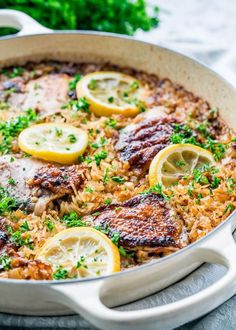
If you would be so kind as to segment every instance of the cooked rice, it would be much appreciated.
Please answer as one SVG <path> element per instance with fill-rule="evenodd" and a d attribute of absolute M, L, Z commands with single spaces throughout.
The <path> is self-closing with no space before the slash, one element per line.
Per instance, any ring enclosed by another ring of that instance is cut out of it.
<path fill-rule="evenodd" d="M 26 246 L 21 247 L 19 251 L 22 257 L 33 259 L 38 250 L 48 238 L 66 228 L 65 224 L 60 220 L 65 214 L 72 210 L 83 216 L 92 212 L 102 205 L 107 198 L 115 202 L 122 202 L 148 189 L 148 174 L 141 175 L 134 169 L 129 168 L 128 164 L 120 160 L 114 147 L 114 138 L 117 134 L 117 128 L 122 128 L 129 124 L 133 119 L 115 115 L 111 117 L 117 121 L 117 126 L 114 130 L 106 125 L 107 117 L 98 118 L 94 115 L 79 111 L 75 112 L 69 107 L 59 115 L 48 117 L 46 121 L 70 123 L 89 132 L 89 144 L 85 156 L 93 157 L 104 149 L 108 152 L 107 158 L 101 161 L 99 166 L 93 161 L 87 165 L 89 169 L 86 173 L 86 179 L 81 187 L 72 198 L 72 202 L 62 201 L 59 209 L 51 210 L 39 217 L 32 214 L 26 215 L 19 211 L 13 212 L 11 217 L 15 215 L 19 218 L 18 226 L 27 220 L 30 228 L 30 236 L 34 245 L 33 250 Z M 219 185 L 210 195 L 207 185 L 195 184 L 194 196 L 190 196 L 188 192 L 188 181 L 183 180 L 171 189 L 173 194 L 170 200 L 171 205 L 184 222 L 187 229 L 190 242 L 195 241 L 208 233 L 228 217 L 234 207 L 228 207 L 229 204 L 236 207 L 236 188 L 230 191 L 226 180 L 231 177 L 236 180 L 236 165 L 223 166 L 219 163 L 220 172 L 216 176 L 222 179 Z M 180 86 L 173 83 L 168 80 L 159 80 L 156 76 L 138 72 L 128 69 L 124 69 L 122 71 L 131 74 L 147 84 L 153 91 L 150 106 L 165 106 L 169 113 L 173 114 L 182 121 L 186 121 L 190 125 L 189 118 L 190 114 L 199 122 L 206 120 L 210 107 L 208 103 L 188 92 Z M 101 65 L 97 66 L 89 64 L 77 67 L 75 72 L 86 73 L 101 70 L 122 70 L 109 65 Z M 28 68 L 33 67 L 38 75 L 55 70 L 54 64 L 42 65 L 44 64 L 34 65 L 30 64 Z M 222 127 L 220 134 L 217 138 L 225 143 L 232 139 L 232 132 L 221 123 Z M 104 178 L 107 173 L 111 176 L 120 176 L 124 179 L 125 183 L 117 183 L 110 179 L 106 182 Z M 98 141 L 102 137 L 107 139 L 104 147 L 93 149 L 90 144 Z M 44 222 L 48 219 L 54 223 L 54 229 L 50 232 Z M 196 203 L 198 194 L 202 194 L 200 201 Z M 29 78 L 25 72 L 25 79 Z"/>

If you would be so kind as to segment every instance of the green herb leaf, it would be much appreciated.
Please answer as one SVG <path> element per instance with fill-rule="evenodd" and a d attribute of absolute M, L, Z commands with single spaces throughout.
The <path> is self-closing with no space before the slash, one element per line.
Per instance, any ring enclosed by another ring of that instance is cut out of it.
<path fill-rule="evenodd" d="M 235 210 L 235 206 L 234 205 L 230 203 L 230 204 L 227 205 L 224 211 L 224 213 L 227 213 L 228 211 L 231 212 L 234 210 Z"/>
<path fill-rule="evenodd" d="M 0 256 L 0 269 L 6 271 L 12 268 L 11 265 L 12 258 L 9 257 L 5 254 L 4 254 Z"/>
<path fill-rule="evenodd" d="M 87 113 L 91 113 L 90 109 L 88 108 L 90 108 L 90 104 L 89 103 L 85 97 L 82 97 L 77 100 L 73 100 L 68 103 L 69 106 L 71 107 L 72 111 L 76 111 L 74 112 L 81 111 Z"/>
<path fill-rule="evenodd" d="M 77 140 L 76 136 L 73 134 L 69 134 L 68 136 L 70 144 L 71 143 L 75 143 Z"/>
<path fill-rule="evenodd" d="M 83 75 L 77 74 L 76 74 L 74 78 L 69 82 L 69 87 L 70 91 L 74 91 L 76 87 L 77 82 L 81 80 L 82 76 Z"/>
<path fill-rule="evenodd" d="M 4 214 L 17 209 L 19 207 L 20 203 L 16 198 L 12 197 L 11 196 L 8 191 L 4 188 L 0 186 L 0 215 Z"/>
<path fill-rule="evenodd" d="M 105 125 L 109 127 L 114 129 L 115 127 L 116 129 L 117 121 L 115 120 L 116 119 L 110 118 L 106 120 Z"/>
<path fill-rule="evenodd" d="M 87 223 L 83 222 L 82 220 L 82 216 L 78 216 L 78 214 L 76 212 L 72 211 L 62 217 L 62 221 L 66 224 L 67 227 L 78 227 L 87 226 Z"/>
<path fill-rule="evenodd" d="M 47 219 L 46 218 L 45 222 L 44 222 L 47 227 L 47 229 L 51 232 L 55 227 L 55 225 L 51 220 Z"/>
<path fill-rule="evenodd" d="M 114 176 L 110 178 L 115 182 L 120 183 L 124 183 L 125 181 L 126 180 L 122 177 L 120 176 Z"/>
<path fill-rule="evenodd" d="M 162 189 L 162 184 L 158 183 L 158 184 L 152 187 L 151 187 L 147 190 L 146 190 L 140 194 L 154 193 L 159 194 L 166 200 L 169 201 L 171 197 L 165 194 Z"/>
<path fill-rule="evenodd" d="M 22 225 L 21 224 L 20 228 L 22 232 L 26 232 L 30 230 L 29 226 L 27 221 L 24 221 Z"/>
<path fill-rule="evenodd" d="M 107 151 L 103 150 L 99 153 L 95 154 L 94 155 L 94 159 L 96 163 L 97 166 L 99 166 L 101 162 L 101 160 L 106 159 L 108 154 Z"/>
<path fill-rule="evenodd" d="M 90 90 L 96 90 L 97 88 L 97 80 L 93 79 L 89 82 L 88 86 Z"/>
<path fill-rule="evenodd" d="M 108 198 L 107 197 L 104 201 L 105 206 L 106 205 L 110 205 L 112 203 L 112 199 Z"/>
<path fill-rule="evenodd" d="M 53 279 L 58 280 L 67 279 L 69 274 L 68 275 L 68 271 L 67 270 L 62 268 L 62 266 L 58 266 L 56 270 L 53 274 Z"/>
<path fill-rule="evenodd" d="M 146 1 L 142 0 L 122 0 L 122 2 L 115 0 L 84 0 L 71 1 L 65 0 L 51 0 L 47 1 L 41 0 L 19 0 L 15 1 L 9 0 L 5 0 L 1 4 L 1 8 L 14 9 L 25 12 L 43 25 L 56 30 L 91 30 L 104 31 L 132 35 L 139 29 L 147 31 L 158 25 L 158 9 L 155 2 L 147 6 Z M 15 33 L 10 28 L 1 29 L 1 34 Z"/>
<path fill-rule="evenodd" d="M 8 180 L 8 184 L 13 185 L 17 184 L 16 183 L 14 179 L 10 177 Z"/>
<path fill-rule="evenodd" d="M 0 135 L 2 136 L 2 140 L 0 144 L 0 153 L 5 154 L 10 152 L 11 150 L 11 145 L 13 138 L 17 136 L 21 131 L 29 126 L 31 122 L 35 121 L 37 119 L 37 115 L 36 112 L 31 109 L 27 110 L 25 115 L 21 115 L 10 121 L 6 122 L 0 122 Z"/>

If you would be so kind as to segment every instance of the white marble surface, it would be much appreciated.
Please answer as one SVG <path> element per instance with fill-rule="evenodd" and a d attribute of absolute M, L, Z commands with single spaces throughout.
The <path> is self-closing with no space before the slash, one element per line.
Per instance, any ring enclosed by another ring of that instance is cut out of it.
<path fill-rule="evenodd" d="M 152 5 L 157 3 L 160 8 L 160 24 L 158 28 L 148 33 L 138 32 L 137 37 L 151 42 L 169 47 L 198 59 L 213 68 L 234 84 L 236 85 L 236 44 L 235 40 L 236 24 L 236 0 L 148 0 Z"/>

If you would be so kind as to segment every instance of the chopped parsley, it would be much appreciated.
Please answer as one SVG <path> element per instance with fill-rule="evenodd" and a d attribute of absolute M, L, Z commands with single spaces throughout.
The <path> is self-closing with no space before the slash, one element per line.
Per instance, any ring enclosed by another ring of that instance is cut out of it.
<path fill-rule="evenodd" d="M 113 244 L 117 246 L 121 255 L 123 255 L 125 258 L 127 255 L 127 253 L 123 246 L 120 246 L 119 243 L 120 237 L 120 233 L 118 232 L 113 232 L 110 238 Z"/>
<path fill-rule="evenodd" d="M 82 97 L 78 99 L 76 106 L 76 111 L 84 111 L 82 112 L 90 113 L 89 106 L 90 108 L 90 105 L 86 98 L 84 97 Z"/>
<path fill-rule="evenodd" d="M 89 107 L 91 106 L 85 97 L 82 97 L 77 100 L 72 100 L 61 108 L 65 109 L 70 108 L 71 108 L 71 110 L 75 112 L 80 111 L 87 113 L 91 113 Z"/>
<path fill-rule="evenodd" d="M 67 227 L 80 227 L 88 225 L 86 223 L 82 221 L 82 216 L 79 216 L 75 211 L 71 211 L 63 216 L 62 221 L 63 222 L 64 222 Z"/>
<path fill-rule="evenodd" d="M 202 169 L 194 169 L 193 174 L 193 178 L 196 183 L 205 184 L 209 184 L 209 181 L 207 177 L 204 173 L 203 171 L 202 173 Z"/>
<path fill-rule="evenodd" d="M 107 99 L 109 103 L 113 103 L 115 99 L 114 98 L 113 96 L 109 96 L 111 97 L 107 97 L 109 98 Z"/>
<path fill-rule="evenodd" d="M 99 166 L 101 162 L 101 160 L 102 160 L 106 159 L 108 154 L 106 150 L 102 150 L 100 153 L 94 154 L 94 159 L 96 163 L 97 166 Z"/>
<path fill-rule="evenodd" d="M 75 143 L 77 140 L 76 136 L 73 134 L 69 134 L 68 136 L 70 144 L 71 143 Z"/>
<path fill-rule="evenodd" d="M 109 181 L 109 177 L 108 172 L 109 174 L 109 168 L 106 168 L 104 172 L 103 181 L 103 182 L 105 186 Z"/>
<path fill-rule="evenodd" d="M 135 98 L 133 99 L 132 99 L 130 103 L 133 104 L 138 107 L 139 112 L 145 112 L 146 110 L 146 108 L 144 102 L 141 101 Z"/>
<path fill-rule="evenodd" d="M 15 181 L 11 176 L 8 180 L 8 184 L 10 185 L 14 185 L 17 183 Z"/>
<path fill-rule="evenodd" d="M 195 201 L 196 204 L 199 204 L 201 199 L 203 198 L 203 195 L 200 193 L 199 192 Z"/>
<path fill-rule="evenodd" d="M 209 188 L 212 189 L 216 189 L 219 185 L 221 181 L 222 180 L 213 174 L 215 174 L 219 171 L 216 167 L 212 166 L 208 165 L 210 164 L 205 164 L 200 168 L 194 169 L 193 174 L 193 178 L 196 183 L 199 183 L 203 185 L 209 185 Z"/>
<path fill-rule="evenodd" d="M 107 197 L 104 201 L 105 206 L 106 205 L 110 205 L 112 203 L 112 199 L 108 198 Z"/>
<path fill-rule="evenodd" d="M 20 229 L 22 232 L 26 232 L 30 230 L 29 226 L 27 221 L 24 221 L 22 225 L 21 224 Z"/>
<path fill-rule="evenodd" d="M 127 256 L 127 253 L 123 246 L 119 246 L 118 248 L 121 255 L 125 257 Z"/>
<path fill-rule="evenodd" d="M 227 192 L 230 193 L 234 192 L 236 189 L 236 180 L 233 178 L 231 177 L 226 179 L 226 183 L 228 188 Z"/>
<path fill-rule="evenodd" d="M 91 147 L 95 149 L 97 149 L 105 145 L 105 143 L 106 145 L 108 140 L 104 137 L 101 137 L 99 141 L 92 143 L 91 142 Z"/>
<path fill-rule="evenodd" d="M 5 254 L 4 254 L 0 256 L 0 269 L 4 269 L 2 270 L 6 271 L 12 268 L 11 265 L 11 263 L 12 259 Z"/>
<path fill-rule="evenodd" d="M 62 266 L 58 266 L 56 270 L 53 274 L 53 279 L 58 280 L 67 279 L 69 274 L 68 275 L 68 271 L 67 270 L 62 268 Z"/>
<path fill-rule="evenodd" d="M 26 245 L 27 246 L 32 250 L 33 250 L 33 247 L 30 235 L 26 235 L 28 236 L 26 238 L 21 237 L 23 236 L 21 235 L 29 230 L 28 224 L 26 221 L 21 225 L 18 230 L 14 232 L 12 228 L 9 225 L 8 230 L 8 232 L 11 236 L 10 240 L 17 246 L 22 246 Z"/>
<path fill-rule="evenodd" d="M 130 85 L 130 90 L 137 90 L 139 88 L 139 84 L 138 81 L 134 80 L 136 81 L 133 81 Z"/>
<path fill-rule="evenodd" d="M 216 161 L 218 161 L 222 159 L 225 155 L 226 150 L 227 146 L 219 142 L 208 137 L 206 142 L 204 143 L 202 147 L 212 152 L 213 155 Z"/>
<path fill-rule="evenodd" d="M 56 131 L 56 135 L 57 137 L 61 137 L 63 134 L 63 133 L 62 129 L 55 128 L 57 129 L 55 129 Z"/>
<path fill-rule="evenodd" d="M 178 167 L 182 167 L 186 165 L 186 163 L 185 162 L 180 160 L 181 161 L 175 161 L 175 166 Z"/>
<path fill-rule="evenodd" d="M 171 197 L 167 195 L 163 192 L 162 185 L 163 184 L 158 183 L 157 185 L 153 186 L 141 193 L 142 194 L 155 193 L 161 195 L 164 199 L 168 201 L 168 199 L 169 201 Z"/>
<path fill-rule="evenodd" d="M 97 212 L 92 213 L 92 216 L 96 217 L 96 216 L 100 215 L 100 212 L 97 211 Z"/>
<path fill-rule="evenodd" d="M 88 267 L 85 263 L 85 257 L 84 256 L 80 256 L 79 262 L 78 260 L 77 263 L 76 268 L 78 269 L 82 267 L 86 269 L 88 269 Z"/>
<path fill-rule="evenodd" d="M 115 182 L 120 183 L 124 183 L 125 181 L 126 180 L 122 177 L 120 176 L 114 176 L 110 178 Z"/>
<path fill-rule="evenodd" d="M 170 137 L 170 142 L 173 144 L 193 144 L 208 150 L 211 151 L 216 161 L 217 161 L 221 160 L 224 156 L 226 151 L 227 146 L 223 144 L 216 140 L 214 140 L 209 136 L 210 135 L 205 133 L 203 134 L 202 132 L 206 132 L 206 127 L 202 124 L 198 126 L 198 131 L 200 132 L 206 137 L 206 141 L 203 143 L 198 142 L 196 139 L 194 131 L 190 129 L 187 125 L 177 124 L 173 124 L 174 131 Z"/>
<path fill-rule="evenodd" d="M 230 204 L 227 205 L 224 211 L 224 213 L 227 213 L 228 211 L 231 212 L 234 210 L 235 210 L 235 206 L 234 205 L 230 203 Z"/>
<path fill-rule="evenodd" d="M 18 208 L 20 203 L 19 202 L 15 197 L 11 197 L 9 193 L 4 187 L 0 186 L 0 215 L 7 213 Z"/>
<path fill-rule="evenodd" d="M 70 91 L 74 91 L 76 87 L 77 82 L 80 80 L 81 80 L 82 76 L 83 75 L 77 74 L 76 74 L 74 78 L 69 82 L 69 87 Z"/>
<path fill-rule="evenodd" d="M 108 235 L 110 230 L 109 229 L 106 225 L 106 227 L 103 227 L 99 225 L 95 225 L 94 227 L 93 225 L 93 228 L 107 235 Z"/>
<path fill-rule="evenodd" d="M 0 71 L 1 74 L 5 74 L 8 78 L 14 78 L 20 76 L 24 73 L 25 69 L 22 67 L 14 67 L 10 70 L 2 69 Z"/>
<path fill-rule="evenodd" d="M 17 136 L 21 131 L 29 126 L 29 124 L 37 119 L 37 115 L 36 112 L 31 109 L 28 109 L 25 114 L 26 115 L 21 115 L 10 121 L 6 122 L 0 122 L 0 133 L 2 137 L 2 139 L 0 145 L 0 152 L 3 154 L 9 153 L 11 150 L 11 144 L 13 140 L 13 138 Z"/>
<path fill-rule="evenodd" d="M 114 119 L 112 118 L 110 118 L 106 120 L 105 125 L 111 128 L 115 129 L 117 125 L 117 121 Z"/>
<path fill-rule="evenodd" d="M 94 191 L 94 189 L 90 187 L 87 187 L 87 189 L 86 187 L 84 191 L 88 193 L 93 193 Z"/>
<path fill-rule="evenodd" d="M 113 232 L 111 236 L 111 242 L 112 240 L 113 244 L 118 245 L 118 244 L 120 237 L 120 233 L 118 232 Z"/>
<path fill-rule="evenodd" d="M 186 125 L 178 124 L 174 124 L 173 127 L 174 131 L 170 137 L 170 142 L 173 144 L 184 144 L 188 143 L 200 146 L 200 143 L 198 143 L 194 135 L 194 132 Z"/>
<path fill-rule="evenodd" d="M 189 196 L 193 197 L 194 193 L 193 195 L 195 187 L 194 186 L 194 182 L 193 181 L 189 181 L 191 182 L 189 183 L 187 191 Z"/>
<path fill-rule="evenodd" d="M 221 179 L 215 176 L 213 176 L 210 186 L 212 189 L 216 189 L 219 185 L 221 181 Z"/>
<path fill-rule="evenodd" d="M 208 131 L 209 125 L 208 121 L 204 121 L 206 122 L 201 123 L 196 126 L 197 131 L 203 136 L 205 137 L 209 137 L 210 135 Z"/>
<path fill-rule="evenodd" d="M 50 232 L 54 229 L 55 225 L 51 220 L 47 219 L 46 218 L 45 222 L 44 222 L 47 227 L 47 228 Z"/>
<path fill-rule="evenodd" d="M 97 80 L 95 79 L 91 79 L 91 80 L 88 85 L 89 89 L 92 90 L 96 90 L 98 86 L 97 84 Z"/>

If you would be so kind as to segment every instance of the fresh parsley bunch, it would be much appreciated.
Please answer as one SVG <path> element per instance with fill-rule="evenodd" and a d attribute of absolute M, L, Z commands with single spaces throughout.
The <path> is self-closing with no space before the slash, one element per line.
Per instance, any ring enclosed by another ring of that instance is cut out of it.
<path fill-rule="evenodd" d="M 158 7 L 151 7 L 152 14 L 148 13 L 147 5 L 145 0 L 58 0 L 0 0 L 0 8 L 3 8 L 19 10 L 24 12 L 31 16 L 42 24 L 50 28 L 58 30 L 62 29 L 67 30 L 71 30 L 75 29 L 82 30 L 90 30 L 105 31 L 124 34 L 133 35 L 137 29 L 141 29 L 147 31 L 158 25 Z M 1 29 L 0 34 L 6 34 L 14 32 L 7 29 Z"/>

